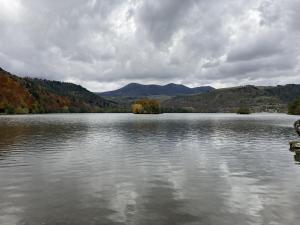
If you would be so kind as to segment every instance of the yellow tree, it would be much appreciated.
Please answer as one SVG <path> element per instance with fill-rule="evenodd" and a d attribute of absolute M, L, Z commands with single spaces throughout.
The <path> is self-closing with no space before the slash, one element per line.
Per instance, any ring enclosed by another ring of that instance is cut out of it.
<path fill-rule="evenodd" d="M 135 114 L 141 114 L 143 111 L 143 106 L 140 104 L 136 104 L 138 103 L 132 105 L 132 112 Z"/>
<path fill-rule="evenodd" d="M 159 114 L 160 112 L 160 104 L 158 100 L 150 99 L 141 99 L 143 100 L 136 101 L 134 105 L 133 103 L 132 109 L 132 112 L 136 114 Z"/>

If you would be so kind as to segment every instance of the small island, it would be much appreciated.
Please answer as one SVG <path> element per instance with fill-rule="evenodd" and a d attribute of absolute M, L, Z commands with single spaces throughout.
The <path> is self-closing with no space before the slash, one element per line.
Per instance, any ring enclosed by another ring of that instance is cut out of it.
<path fill-rule="evenodd" d="M 143 99 L 135 102 L 132 106 L 132 113 L 137 114 L 160 114 L 161 112 L 160 106 L 160 102 L 158 100 L 152 99 Z"/>

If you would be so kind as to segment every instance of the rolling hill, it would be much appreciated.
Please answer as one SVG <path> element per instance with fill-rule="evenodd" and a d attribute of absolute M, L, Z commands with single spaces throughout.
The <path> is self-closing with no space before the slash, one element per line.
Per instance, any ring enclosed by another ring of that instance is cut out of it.
<path fill-rule="evenodd" d="M 107 108 L 115 105 L 115 103 L 107 100 L 99 96 L 76 84 L 54 81 L 32 78 L 23 78 L 13 75 L 6 71 L 0 68 L 0 113 L 6 113 L 10 114 L 19 113 L 49 113 L 72 112 L 100 112 Z"/>

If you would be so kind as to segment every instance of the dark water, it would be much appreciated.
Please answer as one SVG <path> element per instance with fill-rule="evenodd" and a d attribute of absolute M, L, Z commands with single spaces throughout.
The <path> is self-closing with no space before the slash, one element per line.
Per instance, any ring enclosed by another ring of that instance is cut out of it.
<path fill-rule="evenodd" d="M 151 115 L 111 114 L 67 114 L 65 115 L 5 116 L 0 117 L 0 225 L 7 225 L 78 225 L 102 224 L 171 225 L 182 224 L 229 225 L 236 224 L 291 225 L 300 224 L 300 166 L 294 161 L 293 154 L 288 151 L 288 141 L 297 138 L 291 125 L 297 117 L 278 114 L 263 114 L 244 116 L 225 114 L 173 114 Z"/>

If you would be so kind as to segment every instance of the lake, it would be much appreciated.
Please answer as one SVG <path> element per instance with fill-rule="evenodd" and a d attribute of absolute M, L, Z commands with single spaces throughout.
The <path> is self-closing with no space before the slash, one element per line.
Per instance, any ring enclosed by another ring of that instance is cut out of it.
<path fill-rule="evenodd" d="M 51 114 L 45 115 L 0 116 L 0 225 L 108 225 L 112 224 L 159 225 L 193 224 L 216 225 L 248 224 L 293 225 L 300 223 L 300 166 L 289 149 L 288 141 L 298 138 L 292 126 L 294 121 L 300 117 L 278 114 L 258 114 L 246 115 L 224 114 L 172 114 L 150 115 L 115 114 Z"/>

